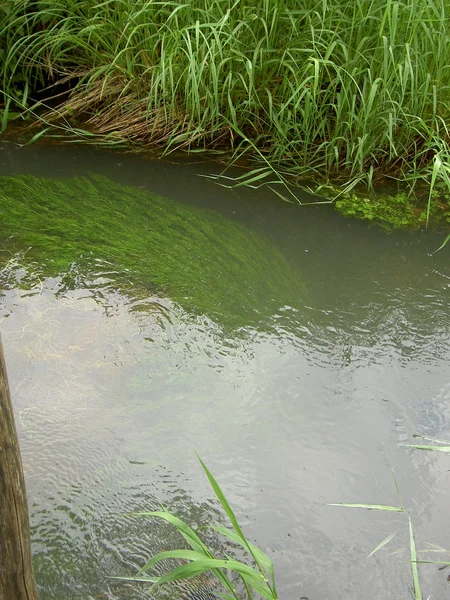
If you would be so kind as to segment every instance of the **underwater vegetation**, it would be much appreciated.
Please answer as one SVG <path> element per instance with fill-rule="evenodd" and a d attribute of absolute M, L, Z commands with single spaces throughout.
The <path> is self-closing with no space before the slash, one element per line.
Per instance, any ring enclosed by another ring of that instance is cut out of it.
<path fill-rule="evenodd" d="M 266 321 L 274 312 L 285 305 L 294 306 L 304 298 L 304 290 L 298 273 L 293 270 L 281 252 L 266 239 L 217 213 L 183 205 L 151 194 L 143 190 L 120 185 L 102 177 L 83 177 L 60 180 L 29 176 L 0 177 L 0 239 L 3 249 L 3 262 L 16 255 L 21 265 L 30 267 L 40 277 L 62 277 L 67 289 L 82 285 L 83 279 L 90 274 L 111 279 L 121 291 L 136 294 L 140 288 L 145 294 L 165 295 L 179 303 L 184 309 L 207 316 L 234 327 Z"/>

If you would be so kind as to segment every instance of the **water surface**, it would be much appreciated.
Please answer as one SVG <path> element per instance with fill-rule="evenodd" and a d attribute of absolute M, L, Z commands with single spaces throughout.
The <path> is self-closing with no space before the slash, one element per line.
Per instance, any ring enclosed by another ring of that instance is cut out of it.
<path fill-rule="evenodd" d="M 419 551 L 431 543 L 448 548 L 450 469 L 447 455 L 406 449 L 415 434 L 450 440 L 449 252 L 430 253 L 443 241 L 440 234 L 428 232 L 386 234 L 363 223 L 347 221 L 327 206 L 288 206 L 261 190 L 227 190 L 198 175 L 220 171 L 220 164 L 188 161 L 165 162 L 78 148 L 22 148 L 4 143 L 0 150 L 0 174 L 42 177 L 63 181 L 93 173 L 140 192 L 165 196 L 168 214 L 191 215 L 223 237 L 238 236 L 246 250 L 245 269 L 232 268 L 226 246 L 195 253 L 187 251 L 175 258 L 181 269 L 190 267 L 192 290 L 176 271 L 165 272 L 166 256 L 152 246 L 137 256 L 133 272 L 102 251 L 117 242 L 105 240 L 94 253 L 71 264 L 69 246 L 78 248 L 80 233 L 68 243 L 67 231 L 55 232 L 48 250 L 30 247 L 30 228 L 10 234 L 2 207 L 0 320 L 29 496 L 36 574 L 42 600 L 146 598 L 150 589 L 107 580 L 107 575 L 130 574 L 152 553 L 179 543 L 167 527 L 123 514 L 166 505 L 194 524 L 203 525 L 221 518 L 193 451 L 198 451 L 222 485 L 248 536 L 274 558 L 281 598 L 320 600 L 410 598 L 408 554 L 389 554 L 409 544 L 406 515 L 330 507 L 327 502 L 399 503 L 391 471 L 395 471 L 405 507 L 411 511 Z M 441 599 L 448 593 L 447 572 L 427 564 L 421 568 L 424 595 Z M 371 559 L 365 558 L 383 538 L 396 530 L 395 539 Z M 195 236 L 188 227 L 179 238 L 192 248 Z M 68 260 L 65 273 L 53 251 Z"/>

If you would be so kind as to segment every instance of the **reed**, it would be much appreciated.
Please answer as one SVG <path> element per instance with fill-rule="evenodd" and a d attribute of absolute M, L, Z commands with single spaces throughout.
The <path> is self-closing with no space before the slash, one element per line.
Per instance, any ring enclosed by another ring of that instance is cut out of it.
<path fill-rule="evenodd" d="M 3 127 L 12 97 L 21 106 L 33 107 L 33 99 L 53 106 L 44 120 L 77 121 L 86 129 L 117 143 L 118 139 L 142 146 L 161 144 L 167 151 L 178 148 L 219 150 L 252 160 L 247 181 L 263 183 L 267 178 L 282 182 L 284 176 L 322 181 L 340 179 L 370 186 L 387 176 L 411 185 L 426 182 L 429 192 L 421 198 L 429 216 L 432 192 L 450 193 L 450 150 L 448 125 L 450 114 L 450 4 L 445 0 L 304 0 L 255 0 L 251 4 L 230 0 L 188 0 L 183 3 L 167 0 L 11 0 L 0 7 L 0 73 L 4 100 Z"/>

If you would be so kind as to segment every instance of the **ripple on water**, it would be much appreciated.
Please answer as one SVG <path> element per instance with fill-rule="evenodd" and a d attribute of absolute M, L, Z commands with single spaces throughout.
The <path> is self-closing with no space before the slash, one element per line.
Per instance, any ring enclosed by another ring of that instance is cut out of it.
<path fill-rule="evenodd" d="M 180 513 L 191 524 L 206 525 L 219 516 L 193 452 L 194 447 L 214 471 L 250 536 L 276 559 L 282 597 L 374 599 L 388 594 L 399 600 L 408 598 L 409 571 L 382 551 L 372 562 L 363 560 L 386 535 L 398 529 L 392 550 L 408 543 L 402 516 L 348 511 L 327 506 L 327 502 L 398 502 L 389 467 L 395 468 L 405 504 L 413 509 L 419 545 L 428 540 L 445 546 L 442 521 L 449 510 L 443 499 L 448 488 L 446 456 L 418 454 L 399 445 L 411 442 L 414 433 L 446 439 L 450 437 L 449 339 L 448 286 L 444 267 L 430 271 L 427 278 L 407 265 L 401 270 L 386 265 L 371 281 L 374 264 L 360 265 L 356 256 L 343 277 L 344 266 L 336 259 L 337 274 L 311 276 L 309 307 L 279 306 L 270 322 L 226 329 L 206 315 L 188 313 L 167 297 L 114 289 L 115 268 L 102 262 L 84 280 L 75 268 L 67 277 L 36 280 L 14 260 L 0 273 L 2 328 L 29 495 L 36 569 L 42 598 L 148 598 L 148 588 L 106 579 L 108 575 L 131 574 L 158 550 L 179 545 L 179 539 L 163 524 L 130 516 L 131 511 L 159 508 L 162 503 Z M 424 574 L 427 589 L 440 598 L 446 593 L 438 570 Z"/>

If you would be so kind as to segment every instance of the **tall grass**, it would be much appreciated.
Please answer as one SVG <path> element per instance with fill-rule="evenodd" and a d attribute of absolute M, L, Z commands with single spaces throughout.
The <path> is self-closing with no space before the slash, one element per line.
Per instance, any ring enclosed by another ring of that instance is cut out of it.
<path fill-rule="evenodd" d="M 233 149 L 236 157 L 244 154 L 259 161 L 261 168 L 248 176 L 254 181 L 263 181 L 265 175 L 276 173 L 322 180 L 337 177 L 371 186 L 374 180 L 387 175 L 411 183 L 422 179 L 433 189 L 450 189 L 450 138 L 450 4 L 445 0 L 254 0 L 250 3 L 231 0 L 10 0 L 0 5 L 0 73 L 5 106 L 11 97 L 29 106 L 35 90 L 45 88 L 40 100 L 65 92 L 53 106 L 51 117 L 80 119 L 94 132 L 146 145 L 161 144 L 168 149 Z"/>

